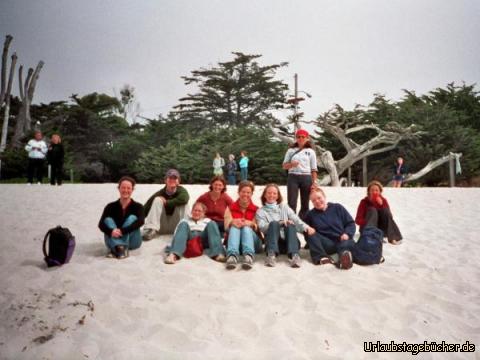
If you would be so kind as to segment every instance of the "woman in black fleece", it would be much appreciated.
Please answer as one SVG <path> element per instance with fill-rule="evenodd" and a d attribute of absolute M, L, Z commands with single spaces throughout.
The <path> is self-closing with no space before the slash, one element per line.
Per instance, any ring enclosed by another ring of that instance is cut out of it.
<path fill-rule="evenodd" d="M 53 185 L 57 184 L 60 185 L 62 184 L 63 173 L 64 155 L 64 149 L 61 143 L 61 137 L 57 134 L 53 134 L 51 137 L 51 142 L 48 148 L 47 157 L 48 162 L 51 167 L 51 173 L 50 184 Z"/>
<path fill-rule="evenodd" d="M 142 242 L 142 237 L 140 232 L 140 228 L 144 223 L 145 218 L 143 205 L 134 201 L 131 197 L 135 184 L 135 179 L 125 176 L 119 180 L 118 187 L 120 195 L 119 200 L 108 204 L 104 210 L 98 225 L 100 229 L 105 235 L 105 243 L 110 251 L 107 256 L 114 257 L 121 259 L 128 257 L 128 250 L 136 249 L 140 247 Z"/>

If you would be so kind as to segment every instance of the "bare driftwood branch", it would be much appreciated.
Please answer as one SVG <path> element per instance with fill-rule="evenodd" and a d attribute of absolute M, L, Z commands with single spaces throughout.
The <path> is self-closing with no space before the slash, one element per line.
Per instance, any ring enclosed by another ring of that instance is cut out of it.
<path fill-rule="evenodd" d="M 22 104 L 18 114 L 15 128 L 15 132 L 12 139 L 12 144 L 17 148 L 21 146 L 21 140 L 27 132 L 31 130 L 31 123 L 32 121 L 30 113 L 30 107 L 33 100 L 34 93 L 39 75 L 44 63 L 43 61 L 39 61 L 35 69 L 29 68 L 25 82 L 22 85 L 22 65 L 19 70 L 20 94 Z"/>
<path fill-rule="evenodd" d="M 6 99 L 6 90 L 7 78 L 6 80 L 7 72 L 7 68 L 8 54 L 10 45 L 13 38 L 11 35 L 7 35 L 5 39 L 2 56 L 1 72 L 0 87 L 0 107 L 2 106 Z"/>
<path fill-rule="evenodd" d="M 11 96 L 10 96 L 13 83 L 14 76 L 17 59 L 16 53 L 13 53 L 11 60 L 10 70 L 8 83 L 7 88 L 5 94 L 5 102 L 4 117 L 3 121 L 1 137 L 0 142 L 0 154 L 6 149 L 8 129 L 10 114 L 10 106 Z"/>
<path fill-rule="evenodd" d="M 462 153 L 449 153 L 449 154 L 442 157 L 436 160 L 432 161 L 431 161 L 423 168 L 417 172 L 412 174 L 407 174 L 404 179 L 404 182 L 409 182 L 414 181 L 422 177 L 437 167 L 449 161 L 450 159 L 455 158 L 460 158 L 462 155 Z"/>

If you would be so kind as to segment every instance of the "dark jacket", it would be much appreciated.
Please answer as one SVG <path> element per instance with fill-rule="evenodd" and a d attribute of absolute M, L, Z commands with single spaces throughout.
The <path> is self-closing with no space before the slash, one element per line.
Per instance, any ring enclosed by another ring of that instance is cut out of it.
<path fill-rule="evenodd" d="M 123 211 L 120 200 L 110 203 L 105 207 L 99 222 L 98 226 L 102 232 L 111 237 L 112 230 L 107 227 L 104 222 L 105 218 L 110 217 L 114 220 L 117 226 L 122 232 L 123 234 L 127 234 L 135 230 L 140 228 L 144 223 L 145 218 L 143 205 L 137 202 L 132 199 L 127 208 Z M 123 228 L 122 226 L 125 221 L 129 215 L 133 215 L 137 217 L 137 221 L 129 226 Z"/>
<path fill-rule="evenodd" d="M 307 224 L 314 228 L 316 232 L 328 238 L 333 241 L 340 241 L 340 237 L 344 232 L 348 235 L 350 239 L 353 239 L 356 229 L 355 223 L 352 217 L 348 212 L 341 204 L 333 203 L 328 203 L 327 209 L 325 211 L 321 211 L 314 208 L 309 211 L 306 216 L 305 221 Z"/>
<path fill-rule="evenodd" d="M 167 215 L 173 215 L 176 206 L 180 206 L 188 204 L 189 199 L 189 195 L 186 189 L 182 186 L 178 186 L 175 193 L 169 196 L 166 191 L 166 187 L 165 187 L 151 196 L 147 201 L 144 207 L 146 216 L 147 216 L 151 208 L 153 201 L 156 197 L 163 197 L 167 200 L 165 208 Z"/>
<path fill-rule="evenodd" d="M 47 157 L 48 163 L 52 165 L 57 165 L 55 166 L 63 165 L 64 161 L 64 149 L 62 144 L 58 144 L 50 144 L 48 148 Z"/>

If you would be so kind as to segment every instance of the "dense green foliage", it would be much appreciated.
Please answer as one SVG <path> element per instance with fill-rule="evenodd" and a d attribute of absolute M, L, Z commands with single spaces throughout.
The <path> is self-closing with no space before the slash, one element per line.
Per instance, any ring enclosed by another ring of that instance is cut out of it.
<path fill-rule="evenodd" d="M 87 182 L 117 181 L 122 175 L 129 174 L 144 182 L 161 182 L 168 167 L 179 168 L 184 183 L 207 183 L 213 174 L 212 161 L 217 151 L 227 160 L 229 154 L 235 154 L 237 161 L 241 150 L 246 150 L 250 159 L 249 176 L 257 183 L 275 182 L 283 184 L 286 179 L 281 163 L 287 146 L 275 139 L 270 128 L 275 120 L 271 112 L 285 105 L 287 85 L 274 79 L 276 70 L 286 64 L 260 66 L 257 62 L 259 56 L 234 53 L 235 59 L 210 68 L 193 71 L 191 76 L 184 78 L 186 84 L 196 84 L 198 92 L 180 99 L 180 103 L 169 115 L 141 124 L 128 124 L 125 114 L 126 98 L 117 99 L 104 94 L 92 93 L 81 97 L 74 95 L 68 100 L 32 106 L 32 118 L 41 123 L 41 128 L 48 139 L 53 132 L 61 134 L 66 152 L 66 173 L 73 169 L 76 180 Z M 444 89 L 440 88 L 421 96 L 406 90 L 403 98 L 395 102 L 376 94 L 371 104 L 348 111 L 337 105 L 331 112 L 348 124 L 372 122 L 382 126 L 390 122 L 406 125 L 415 124 L 423 133 L 419 138 L 402 142 L 395 150 L 369 158 L 369 179 L 376 178 L 386 183 L 391 177 L 391 168 L 397 156 L 403 156 L 411 172 L 417 172 L 430 161 L 452 152 L 462 152 L 462 173 L 458 179 L 466 184 L 475 184 L 472 180 L 478 179 L 480 174 L 480 97 L 474 85 L 449 85 Z M 24 150 L 7 149 L 2 155 L 2 179 L 24 177 L 26 169 L 26 154 Z M 322 147 L 331 151 L 336 160 L 345 155 L 345 150 L 334 138 L 318 130 L 317 135 Z M 421 179 L 420 184 L 439 185 L 448 180 L 448 166 L 442 166 Z M 10 131 L 14 126 L 19 107 L 18 99 L 12 98 Z M 361 162 L 352 166 L 354 180 L 361 180 Z M 355 136 L 355 141 L 364 142 L 372 135 L 367 132 Z"/>

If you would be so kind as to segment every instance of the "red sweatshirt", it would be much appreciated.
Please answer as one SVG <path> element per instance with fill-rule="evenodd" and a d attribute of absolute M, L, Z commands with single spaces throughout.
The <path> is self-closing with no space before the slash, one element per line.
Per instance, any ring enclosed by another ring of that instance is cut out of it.
<path fill-rule="evenodd" d="M 388 208 L 389 208 L 389 206 L 388 201 L 384 197 L 380 195 L 381 198 L 384 204 L 380 205 L 376 202 L 372 202 L 368 197 L 363 198 L 360 202 L 358 207 L 356 216 L 355 221 L 360 227 L 364 226 L 366 223 L 366 217 L 367 211 L 369 207 L 373 207 L 377 209 Z"/>

